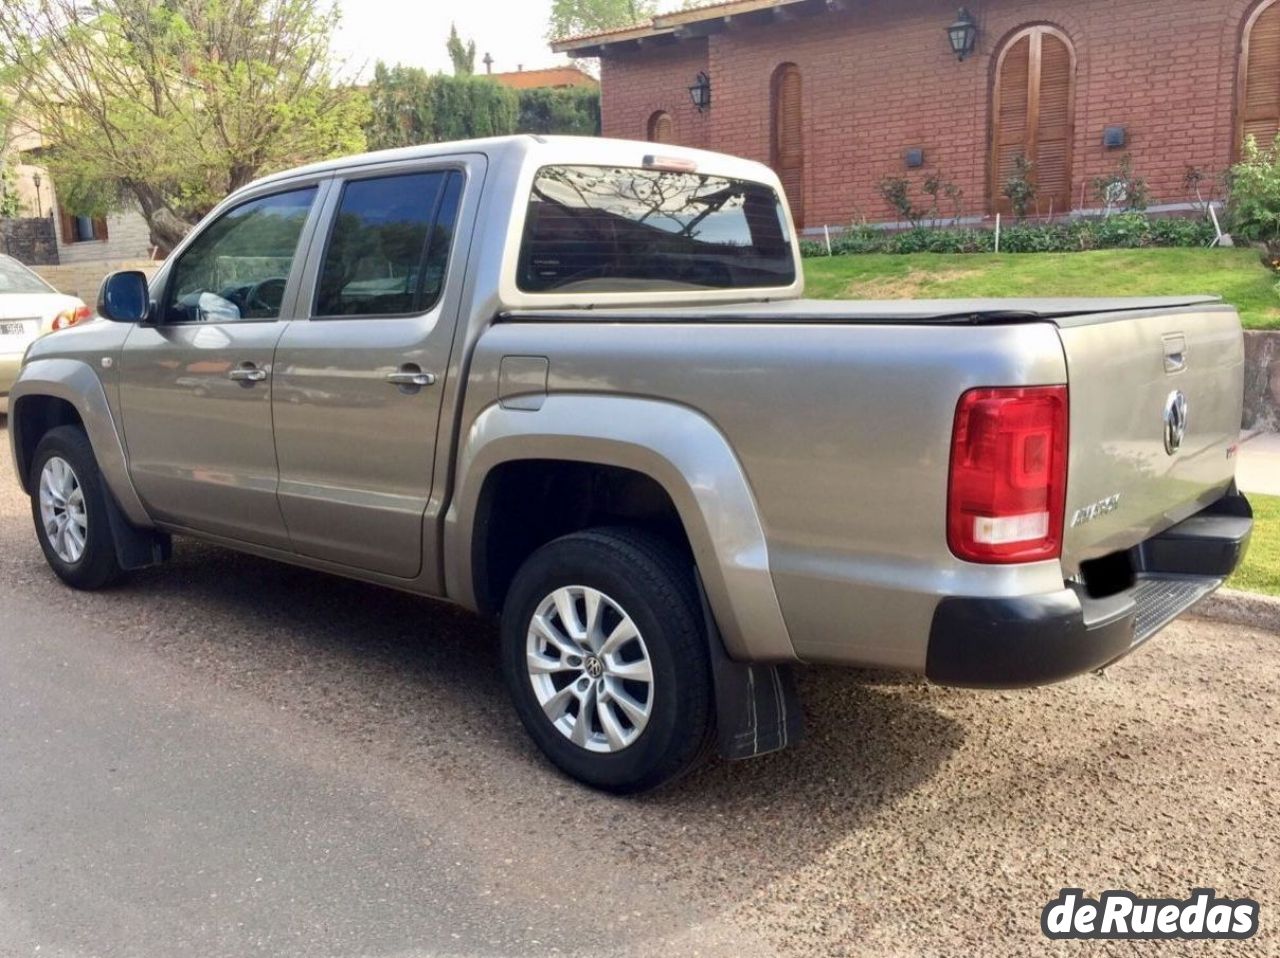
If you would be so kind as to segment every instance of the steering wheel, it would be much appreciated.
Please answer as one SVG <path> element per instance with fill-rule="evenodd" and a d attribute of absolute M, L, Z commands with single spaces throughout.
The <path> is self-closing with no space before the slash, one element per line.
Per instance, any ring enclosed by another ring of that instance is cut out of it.
<path fill-rule="evenodd" d="M 287 281 L 285 277 L 271 277 L 263 280 L 249 287 L 244 296 L 244 301 L 249 315 L 273 315 L 278 313 L 282 303 Z"/>

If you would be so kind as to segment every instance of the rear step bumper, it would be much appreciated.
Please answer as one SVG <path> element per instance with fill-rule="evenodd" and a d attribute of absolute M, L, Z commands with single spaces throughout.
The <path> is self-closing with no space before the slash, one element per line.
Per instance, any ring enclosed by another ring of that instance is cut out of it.
<path fill-rule="evenodd" d="M 1204 511 L 1131 550 L 1129 557 L 1136 576 L 1132 587 L 1102 599 L 1091 598 L 1080 584 L 1046 595 L 1002 598 L 946 597 L 939 603 L 932 623 L 926 668 L 927 678 L 942 685 L 981 688 L 1016 688 L 1048 684 L 1106 666 L 1129 653 L 1181 614 L 1217 589 L 1242 561 L 1252 529 L 1252 515 L 1245 497 L 1233 493 Z"/>

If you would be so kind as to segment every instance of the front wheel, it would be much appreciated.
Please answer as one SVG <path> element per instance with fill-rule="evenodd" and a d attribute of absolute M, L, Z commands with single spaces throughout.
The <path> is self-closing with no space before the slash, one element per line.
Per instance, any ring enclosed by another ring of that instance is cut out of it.
<path fill-rule="evenodd" d="M 606 528 L 570 535 L 543 546 L 521 567 L 507 595 L 501 624 L 504 674 L 520 718 L 542 751 L 564 772 L 589 785 L 621 794 L 656 788 L 688 771 L 708 752 L 714 730 L 712 686 L 706 640 L 691 562 L 660 538 L 635 530 Z"/>
<path fill-rule="evenodd" d="M 123 570 L 118 560 L 107 510 L 106 489 L 97 466 L 90 442 L 82 429 L 74 426 L 61 426 L 47 432 L 38 444 L 33 459 L 30 479 L 32 513 L 39 542 L 49 565 L 64 582 L 78 589 L 95 590 L 122 578 Z"/>

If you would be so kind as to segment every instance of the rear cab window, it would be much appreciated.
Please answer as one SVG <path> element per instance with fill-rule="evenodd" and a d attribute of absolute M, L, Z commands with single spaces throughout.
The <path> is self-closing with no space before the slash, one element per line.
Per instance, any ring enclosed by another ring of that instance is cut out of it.
<path fill-rule="evenodd" d="M 792 240 L 782 200 L 772 188 L 760 183 L 700 173 L 620 167 L 558 165 L 541 167 L 534 178 L 517 267 L 517 286 L 525 293 L 613 293 L 685 290 L 715 290 L 786 287 L 797 280 Z"/>

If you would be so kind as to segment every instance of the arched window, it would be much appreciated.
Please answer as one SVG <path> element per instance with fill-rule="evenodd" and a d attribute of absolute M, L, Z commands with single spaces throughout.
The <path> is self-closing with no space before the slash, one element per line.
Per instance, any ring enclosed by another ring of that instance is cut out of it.
<path fill-rule="evenodd" d="M 1280 130 L 1280 3 L 1270 0 L 1256 8 L 1245 24 L 1239 76 L 1236 141 L 1237 148 L 1249 136 L 1254 136 L 1260 146 L 1269 147 Z"/>
<path fill-rule="evenodd" d="M 773 74 L 771 89 L 772 138 L 771 163 L 781 180 L 797 227 L 802 227 L 804 220 L 804 155 L 801 75 L 797 65 L 788 63 L 778 67 Z"/>
<path fill-rule="evenodd" d="M 1067 36 L 1053 27 L 1040 25 L 1021 30 L 1005 43 L 997 62 L 992 108 L 991 202 L 994 210 L 1009 213 L 1013 207 L 1004 194 L 1007 182 L 1016 175 L 1020 156 L 1029 164 L 1029 176 L 1036 188 L 1034 210 L 1041 213 L 1064 212 L 1072 207 L 1072 145 L 1074 129 L 1074 101 L 1075 53 Z"/>
<path fill-rule="evenodd" d="M 674 142 L 673 124 L 671 116 L 666 111 L 657 111 L 650 116 L 647 125 L 647 141 L 658 143 L 670 143 Z"/>

